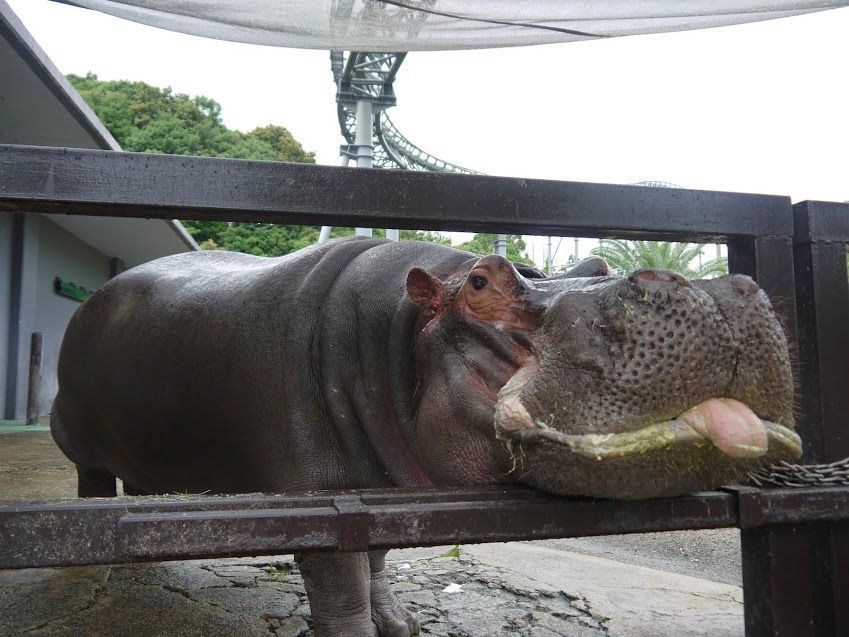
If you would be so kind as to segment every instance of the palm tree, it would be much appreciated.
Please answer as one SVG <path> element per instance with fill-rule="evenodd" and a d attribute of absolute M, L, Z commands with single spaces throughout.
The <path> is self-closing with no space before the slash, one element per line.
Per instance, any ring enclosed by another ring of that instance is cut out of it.
<path fill-rule="evenodd" d="M 662 268 L 676 271 L 691 279 L 707 278 L 717 275 L 727 273 L 727 258 L 712 259 L 693 267 L 692 262 L 700 256 L 703 248 L 701 244 L 643 241 L 627 241 L 611 239 L 602 239 L 599 244 L 590 252 L 605 259 L 613 271 L 623 276 L 642 268 Z"/>

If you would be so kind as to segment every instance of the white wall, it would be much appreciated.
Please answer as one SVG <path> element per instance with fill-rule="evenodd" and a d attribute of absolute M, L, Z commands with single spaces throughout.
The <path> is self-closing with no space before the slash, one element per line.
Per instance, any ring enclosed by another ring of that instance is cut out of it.
<path fill-rule="evenodd" d="M 10 403 L 4 403 L 1 412 L 17 420 L 25 418 L 26 412 L 31 333 L 38 331 L 43 333 L 42 380 L 39 398 L 39 414 L 48 413 L 57 390 L 56 371 L 60 346 L 67 324 L 80 303 L 55 293 L 54 280 L 58 277 L 94 291 L 109 279 L 109 258 L 40 214 L 27 214 L 25 218 L 20 316 L 11 316 L 10 297 L 15 282 L 11 280 L 12 262 L 12 219 L 10 215 L 0 216 L 0 285 L 0 364 L 0 380 L 3 388 L 13 381 L 16 387 L 13 411 Z M 11 321 L 17 321 L 19 331 L 16 352 L 9 339 Z M 17 360 L 16 373 L 6 376 L 8 355 Z M 5 390 L 0 396 L 0 401 L 5 401 Z"/>
<path fill-rule="evenodd" d="M 32 331 L 41 331 L 44 335 L 42 367 L 43 371 L 38 413 L 48 413 L 58 388 L 56 374 L 59 350 L 66 327 L 72 315 L 81 304 L 77 301 L 58 295 L 54 290 L 54 279 L 58 277 L 94 291 L 109 279 L 109 258 L 43 216 L 40 220 L 37 284 L 35 315 L 32 321 Z M 21 336 L 28 356 L 30 332 Z"/>

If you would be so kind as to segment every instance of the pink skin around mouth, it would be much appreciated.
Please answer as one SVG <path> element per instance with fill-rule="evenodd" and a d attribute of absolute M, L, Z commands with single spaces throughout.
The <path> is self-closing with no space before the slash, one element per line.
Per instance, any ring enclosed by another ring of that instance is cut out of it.
<path fill-rule="evenodd" d="M 710 440 L 720 451 L 733 458 L 752 458 L 761 456 L 766 453 L 768 446 L 767 432 L 763 423 L 744 403 L 733 399 L 723 398 L 712 398 L 694 407 L 679 417 L 701 435 Z"/>

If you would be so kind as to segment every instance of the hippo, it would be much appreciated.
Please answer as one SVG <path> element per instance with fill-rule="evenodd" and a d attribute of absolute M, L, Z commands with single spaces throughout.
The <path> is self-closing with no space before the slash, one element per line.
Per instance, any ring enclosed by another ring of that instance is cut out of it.
<path fill-rule="evenodd" d="M 114 496 L 118 476 L 127 494 L 268 492 L 521 483 L 555 494 L 627 499 L 673 496 L 723 485 L 758 467 L 801 455 L 800 440 L 793 430 L 794 383 L 785 335 L 767 297 L 750 277 L 736 275 L 692 282 L 672 271 L 643 268 L 625 277 L 613 276 L 600 258 L 584 262 L 565 275 L 551 278 L 495 255 L 481 256 L 425 242 L 392 242 L 362 238 L 325 242 L 276 259 L 210 250 L 170 256 L 134 268 L 109 281 L 79 308 L 67 328 L 59 360 L 59 388 L 50 423 L 56 443 L 77 466 L 80 496 Z M 419 622 L 391 594 L 385 571 L 385 551 L 304 553 L 295 557 L 304 576 L 316 635 L 415 635 Z"/>

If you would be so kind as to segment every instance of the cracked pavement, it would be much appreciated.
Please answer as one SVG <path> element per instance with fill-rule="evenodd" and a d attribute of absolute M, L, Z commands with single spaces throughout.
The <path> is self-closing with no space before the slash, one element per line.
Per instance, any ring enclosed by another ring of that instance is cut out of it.
<path fill-rule="evenodd" d="M 457 558 L 440 554 L 446 547 L 391 552 L 387 565 L 394 592 L 420 619 L 423 635 L 470 637 L 494 635 L 594 637 L 681 635 L 743 635 L 742 596 L 739 587 L 578 554 L 567 554 L 538 542 L 464 546 Z M 9 636 L 107 636 L 148 637 L 221 635 L 295 637 L 311 636 L 309 608 L 301 577 L 291 556 L 172 562 L 101 567 L 0 571 L 0 634 Z"/>

